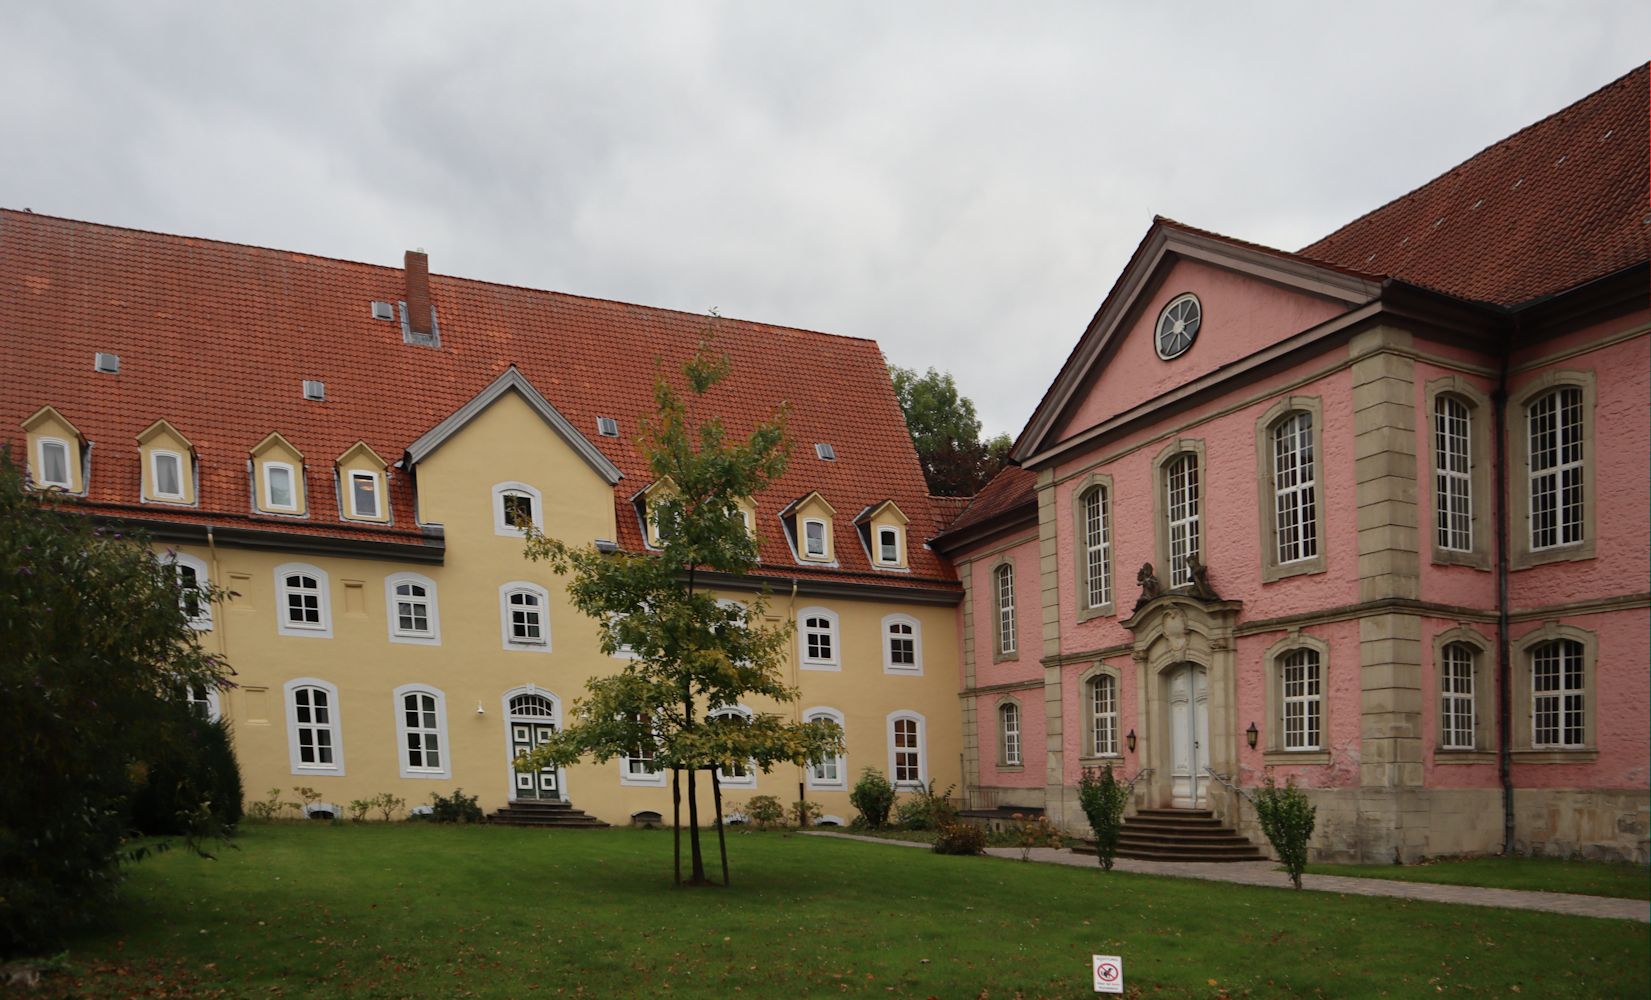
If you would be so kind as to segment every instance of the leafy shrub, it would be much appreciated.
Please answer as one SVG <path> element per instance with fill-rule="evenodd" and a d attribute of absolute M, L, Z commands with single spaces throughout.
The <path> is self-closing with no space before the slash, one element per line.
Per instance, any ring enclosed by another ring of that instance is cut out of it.
<path fill-rule="evenodd" d="M 207 720 L 196 708 L 181 700 L 171 703 L 176 738 L 156 742 L 146 768 L 146 779 L 132 799 L 132 826 L 139 832 L 149 835 L 185 834 L 197 837 L 223 836 L 231 833 L 242 817 L 242 791 L 239 768 L 234 755 L 226 722 Z"/>
<path fill-rule="evenodd" d="M 985 830 L 977 825 L 965 822 L 953 822 L 939 828 L 932 848 L 935 853 L 949 855 L 978 855 L 984 853 L 987 839 Z"/>
<path fill-rule="evenodd" d="M 1253 799 L 1262 829 L 1288 873 L 1295 888 L 1301 889 L 1301 875 L 1307 862 L 1308 843 L 1315 825 L 1316 811 L 1304 791 L 1295 786 L 1293 777 L 1280 789 L 1269 774 Z"/>
<path fill-rule="evenodd" d="M 866 767 L 850 794 L 850 801 L 859 814 L 859 820 L 865 828 L 878 829 L 886 825 L 896 797 L 894 789 L 880 771 L 872 767 Z"/>
<path fill-rule="evenodd" d="M 806 828 L 814 824 L 817 819 L 822 815 L 823 810 L 820 804 L 805 800 L 800 800 L 793 803 L 790 808 L 790 821 L 799 828 Z"/>
<path fill-rule="evenodd" d="M 451 796 L 444 796 L 434 792 L 431 797 L 432 819 L 438 823 L 481 823 L 485 817 L 479 806 L 477 796 L 465 796 L 461 789 L 456 789 Z"/>
<path fill-rule="evenodd" d="M 361 822 L 365 821 L 367 813 L 374 807 L 375 799 L 356 799 L 348 802 L 346 808 L 352 822 Z"/>
<path fill-rule="evenodd" d="M 950 785 L 944 793 L 936 793 L 932 780 L 927 786 L 922 786 L 909 798 L 898 805 L 896 813 L 896 826 L 911 830 L 938 830 L 957 821 L 958 811 L 949 798 L 956 787 Z"/>
<path fill-rule="evenodd" d="M 1063 846 L 1061 834 L 1045 815 L 1031 817 L 1015 812 L 1011 817 L 1014 822 L 1013 835 L 1015 845 L 1021 849 L 1021 861 L 1029 861 L 1031 849 L 1042 847 L 1058 848 Z"/>
<path fill-rule="evenodd" d="M 283 789 L 277 787 L 273 787 L 268 790 L 265 799 L 255 802 L 247 802 L 245 812 L 253 819 L 266 822 L 279 818 L 284 811 L 301 809 L 301 803 L 282 800 Z"/>
<path fill-rule="evenodd" d="M 779 825 L 785 817 L 785 808 L 774 795 L 759 795 L 754 797 L 744 806 L 744 812 L 748 820 L 760 829 L 767 829 Z"/>
<path fill-rule="evenodd" d="M 369 800 L 369 804 L 380 811 L 381 817 L 386 823 L 394 818 L 394 814 L 405 806 L 405 800 L 388 792 L 380 794 Z M 476 800 L 472 796 L 471 802 L 473 806 Z M 477 811 L 479 821 L 479 807 Z"/>
<path fill-rule="evenodd" d="M 1110 763 L 1100 770 L 1084 769 L 1080 779 L 1079 790 L 1080 805 L 1095 835 L 1097 859 L 1104 870 L 1110 871 L 1113 867 L 1125 808 L 1130 797 L 1130 786 L 1116 781 Z"/>

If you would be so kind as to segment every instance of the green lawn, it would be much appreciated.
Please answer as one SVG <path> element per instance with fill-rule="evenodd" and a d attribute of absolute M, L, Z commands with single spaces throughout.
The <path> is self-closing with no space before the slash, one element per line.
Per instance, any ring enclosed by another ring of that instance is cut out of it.
<path fill-rule="evenodd" d="M 1432 995 L 1483 992 L 1575 997 L 1644 996 L 1651 990 L 1651 928 L 1639 923 L 1216 884 L 986 858 L 941 857 L 918 849 L 778 834 L 732 835 L 733 888 L 674 889 L 670 884 L 669 831 L 555 831 L 392 824 L 336 826 L 295 824 L 250 827 L 216 862 L 173 851 L 135 866 L 115 926 L 74 942 L 67 958 L 75 974 L 35 996 L 728 996 L 1090 997 L 1090 954 L 1120 953 L 1132 994 L 1155 997 Z"/>
<path fill-rule="evenodd" d="M 1550 858 L 1523 858 L 1483 857 L 1432 862 L 1419 865 L 1308 865 L 1309 873 L 1420 882 L 1583 894 L 1645 900 L 1651 900 L 1651 870 L 1642 865 L 1563 860 Z"/>

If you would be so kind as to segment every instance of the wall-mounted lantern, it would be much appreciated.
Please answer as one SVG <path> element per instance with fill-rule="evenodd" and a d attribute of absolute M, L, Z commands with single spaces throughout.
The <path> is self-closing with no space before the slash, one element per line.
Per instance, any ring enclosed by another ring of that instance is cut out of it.
<path fill-rule="evenodd" d="M 1126 744 L 1129 751 L 1133 753 L 1135 751 L 1137 742 L 1135 731 L 1131 728 L 1126 737 Z"/>
<path fill-rule="evenodd" d="M 1248 746 L 1252 750 L 1256 748 L 1258 741 L 1258 729 L 1253 720 L 1246 731 L 1246 738 Z"/>

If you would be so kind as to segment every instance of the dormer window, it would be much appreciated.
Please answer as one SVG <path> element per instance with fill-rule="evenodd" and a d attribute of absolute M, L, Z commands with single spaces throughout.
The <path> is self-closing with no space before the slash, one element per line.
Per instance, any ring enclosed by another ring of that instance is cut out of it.
<path fill-rule="evenodd" d="M 808 558 L 819 559 L 824 559 L 827 553 L 826 540 L 826 523 L 822 520 L 808 519 L 803 522 L 804 530 L 804 553 Z"/>
<path fill-rule="evenodd" d="M 877 559 L 879 563 L 887 565 L 898 565 L 900 560 L 899 529 L 892 527 L 880 527 L 877 532 Z"/>
<path fill-rule="evenodd" d="M 357 518 L 375 519 L 381 516 L 379 476 L 373 473 L 360 471 L 349 474 L 349 489 L 351 516 Z"/>
<path fill-rule="evenodd" d="M 67 490 L 72 489 L 69 459 L 70 450 L 67 442 L 57 439 L 42 439 L 39 443 L 39 463 L 36 478 L 37 485 L 55 487 Z"/>
<path fill-rule="evenodd" d="M 294 468 L 287 463 L 267 462 L 263 468 L 265 488 L 265 509 L 279 511 L 292 511 L 296 509 L 294 485 Z"/>
<path fill-rule="evenodd" d="M 181 456 L 175 452 L 155 450 L 151 454 L 152 472 L 155 497 L 159 499 L 180 501 L 184 499 L 182 484 L 182 463 Z"/>

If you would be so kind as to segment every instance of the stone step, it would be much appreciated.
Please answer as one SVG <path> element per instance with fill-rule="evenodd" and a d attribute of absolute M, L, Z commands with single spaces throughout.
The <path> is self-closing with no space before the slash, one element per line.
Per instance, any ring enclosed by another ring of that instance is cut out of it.
<path fill-rule="evenodd" d="M 1147 834 L 1135 831 L 1131 831 L 1126 828 L 1120 832 L 1119 844 L 1144 845 L 1183 845 L 1191 847 L 1218 847 L 1230 845 L 1249 846 L 1251 842 L 1245 837 L 1232 831 L 1216 831 L 1208 833 L 1190 834 Z"/>
<path fill-rule="evenodd" d="M 1260 861 L 1267 859 L 1252 845 L 1244 847 L 1201 849 L 1178 848 L 1166 850 L 1126 847 L 1121 843 L 1115 853 L 1115 857 L 1168 862 L 1227 862 Z M 1072 848 L 1074 854 L 1093 855 L 1097 852 L 1092 841 Z"/>

